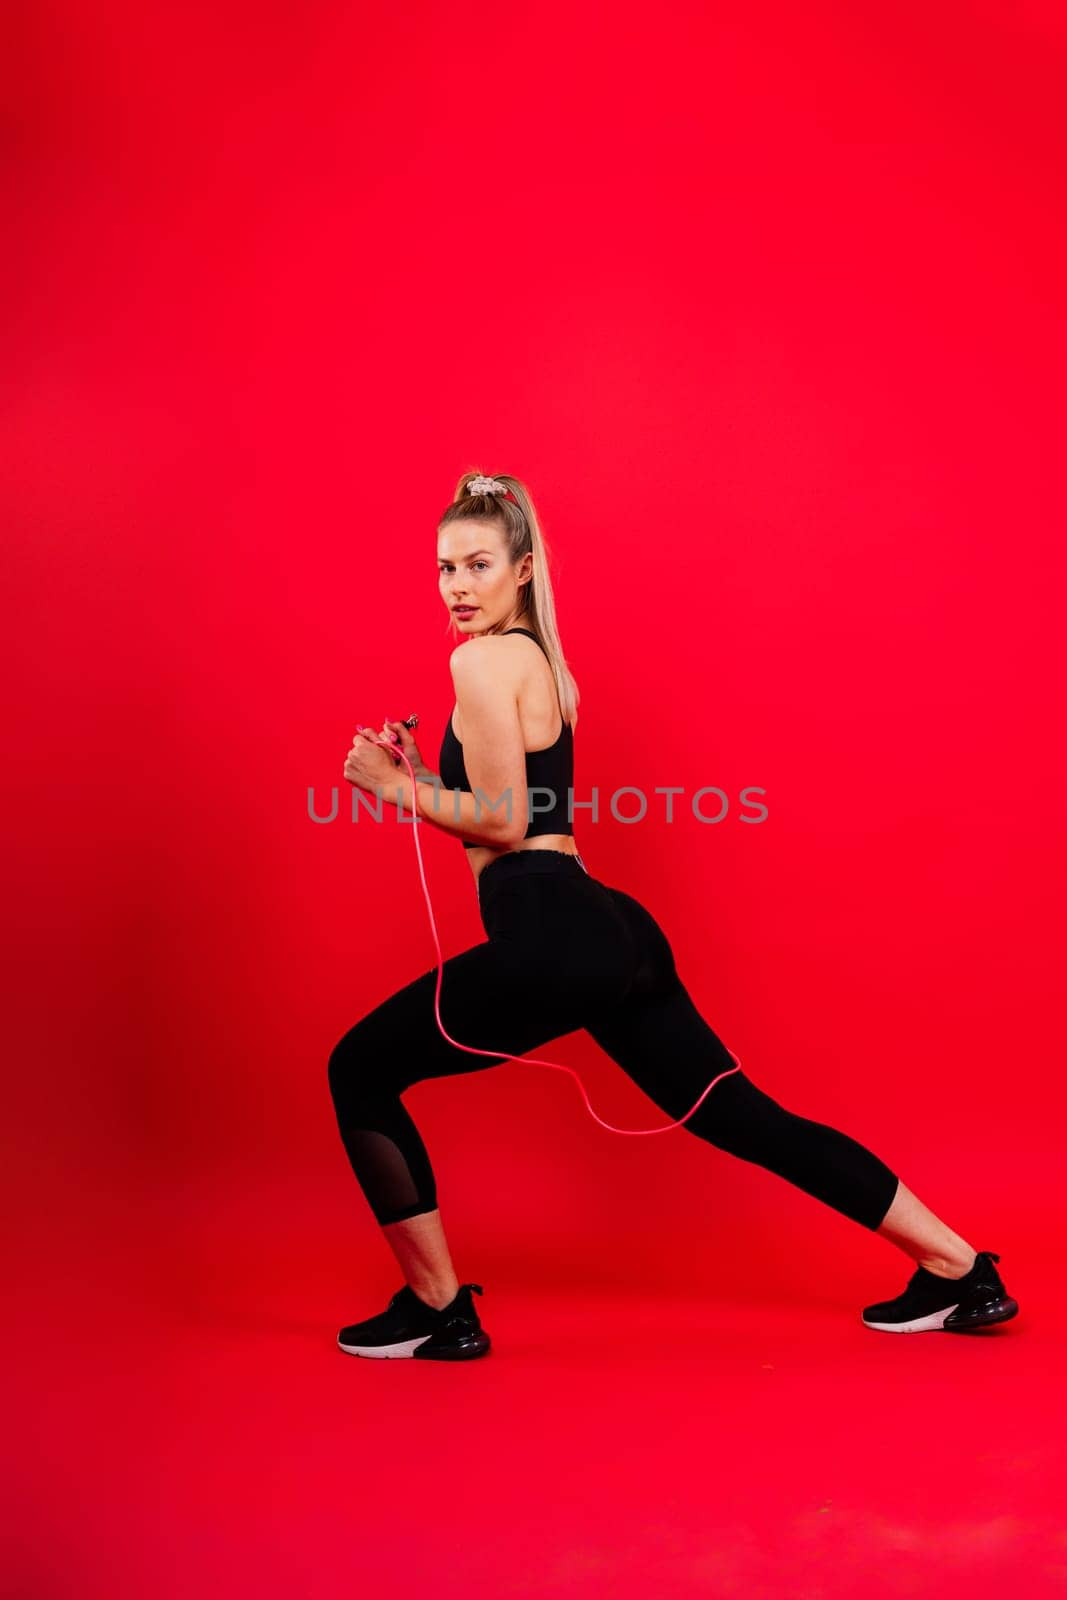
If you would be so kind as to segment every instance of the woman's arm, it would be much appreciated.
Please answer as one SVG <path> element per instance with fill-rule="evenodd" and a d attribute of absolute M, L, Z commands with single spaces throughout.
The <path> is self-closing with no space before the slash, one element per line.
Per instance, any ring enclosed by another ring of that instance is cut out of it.
<path fill-rule="evenodd" d="M 513 801 L 509 821 L 507 797 L 484 793 L 481 797 L 476 793 L 445 787 L 435 774 L 431 780 L 417 779 L 414 784 L 406 771 L 386 787 L 385 798 L 398 806 L 398 811 L 409 816 L 416 814 L 453 835 L 498 849 L 509 849 L 525 834 L 525 821 L 520 832 L 514 825 L 516 807 Z"/>
<path fill-rule="evenodd" d="M 405 769 L 387 796 L 409 814 L 422 816 L 448 832 L 501 850 L 513 847 L 525 836 L 528 820 L 525 751 L 518 708 L 518 692 L 525 668 L 525 659 L 504 635 L 467 639 L 452 652 L 450 666 L 464 732 L 463 757 L 471 792 L 445 788 L 436 774 L 416 775 L 415 785 Z"/>

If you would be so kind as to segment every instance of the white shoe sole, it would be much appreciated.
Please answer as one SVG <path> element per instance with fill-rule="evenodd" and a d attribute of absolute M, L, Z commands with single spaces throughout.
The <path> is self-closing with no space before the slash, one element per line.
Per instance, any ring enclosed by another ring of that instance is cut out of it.
<path fill-rule="evenodd" d="M 897 1323 L 870 1321 L 864 1316 L 862 1320 L 865 1326 L 873 1329 L 895 1333 L 909 1333 L 942 1330 L 946 1318 L 958 1307 L 956 1303 L 923 1317 Z"/>
<path fill-rule="evenodd" d="M 425 1343 L 432 1335 L 427 1335 L 388 1345 L 369 1347 L 347 1344 L 338 1339 L 338 1345 L 341 1350 L 354 1355 L 373 1358 L 399 1358 L 412 1357 L 416 1348 Z"/>

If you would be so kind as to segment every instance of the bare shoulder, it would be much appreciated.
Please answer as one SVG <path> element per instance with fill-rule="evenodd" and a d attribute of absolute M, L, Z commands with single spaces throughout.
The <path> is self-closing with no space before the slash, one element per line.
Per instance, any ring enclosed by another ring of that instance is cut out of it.
<path fill-rule="evenodd" d="M 454 647 L 448 659 L 454 684 L 474 684 L 488 677 L 518 680 L 526 670 L 527 660 L 522 651 L 514 648 L 521 635 L 497 635 L 473 636 Z"/>

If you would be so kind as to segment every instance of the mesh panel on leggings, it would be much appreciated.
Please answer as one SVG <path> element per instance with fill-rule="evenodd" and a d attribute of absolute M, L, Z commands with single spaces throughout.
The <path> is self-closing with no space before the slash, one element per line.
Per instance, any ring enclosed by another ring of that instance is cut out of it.
<path fill-rule="evenodd" d="M 434 1174 L 423 1142 L 410 1116 L 398 1097 L 365 1103 L 349 1112 L 355 1118 L 340 1125 L 341 1137 L 353 1169 L 377 1221 L 382 1224 L 402 1220 L 437 1208 L 437 1200 Z"/>

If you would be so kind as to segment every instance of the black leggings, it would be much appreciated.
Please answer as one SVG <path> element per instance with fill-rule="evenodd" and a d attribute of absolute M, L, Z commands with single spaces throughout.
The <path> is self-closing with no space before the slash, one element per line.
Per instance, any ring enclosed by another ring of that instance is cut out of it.
<path fill-rule="evenodd" d="M 651 914 L 634 898 L 593 878 L 575 856 L 542 849 L 504 854 L 484 868 L 477 883 L 481 917 L 488 939 L 444 962 L 439 1009 L 447 1032 L 464 1044 L 521 1055 L 583 1027 L 672 1121 L 686 1115 L 715 1076 L 736 1066 L 728 1051 L 693 1003 L 677 972 L 669 941 Z M 403 1220 L 437 1208 L 435 1179 L 427 1150 L 400 1095 L 419 1081 L 481 1070 L 502 1063 L 506 1056 L 473 1056 L 446 1042 L 436 1023 L 434 1005 L 436 966 L 388 998 L 351 1027 L 330 1052 L 329 1081 L 340 1133 L 353 1169 L 379 1224 Z M 872 1231 L 878 1229 L 895 1195 L 898 1178 L 880 1159 L 848 1135 L 786 1110 L 737 1070 L 716 1085 L 692 1118 L 667 1138 L 689 1132 L 743 1160 L 763 1166 Z"/>

